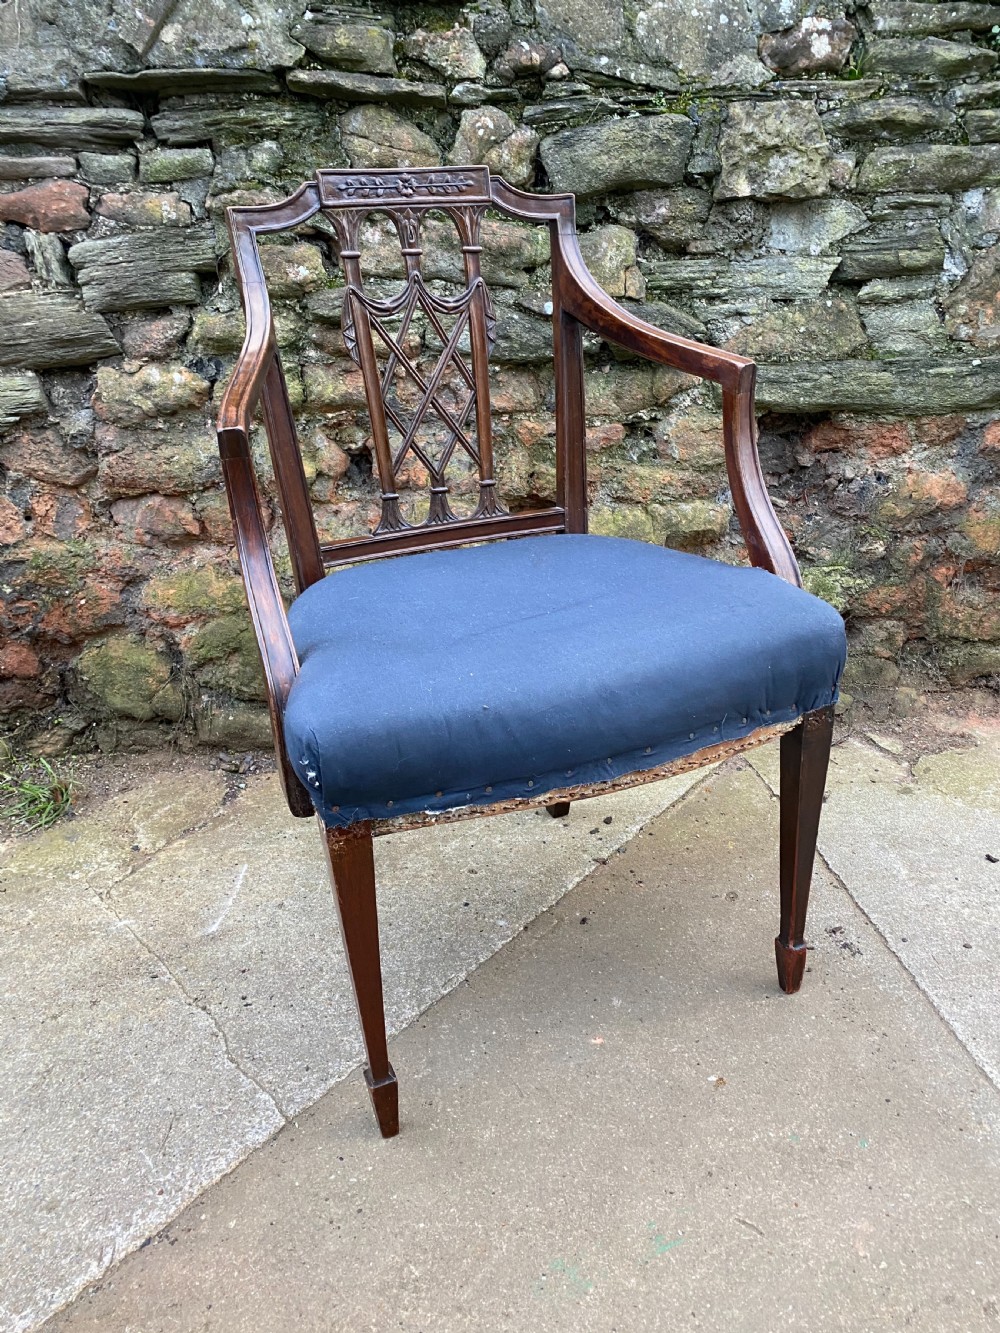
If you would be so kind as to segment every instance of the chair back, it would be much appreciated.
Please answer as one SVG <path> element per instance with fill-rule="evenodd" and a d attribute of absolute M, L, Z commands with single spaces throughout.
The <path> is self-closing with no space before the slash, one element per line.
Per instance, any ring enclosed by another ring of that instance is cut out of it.
<path fill-rule="evenodd" d="M 561 237 L 576 239 L 573 196 L 536 196 L 517 191 L 481 166 L 367 171 L 324 169 L 280 204 L 228 209 L 228 222 L 247 326 L 243 355 L 224 396 L 219 421 L 220 448 L 242 450 L 257 401 L 261 402 L 294 574 L 300 592 L 333 565 L 404 552 L 542 532 L 586 530 L 582 341 L 578 321 L 560 307 Z M 371 455 L 379 489 L 379 515 L 370 533 L 327 544 L 319 541 L 285 378 L 276 343 L 272 310 L 258 238 L 304 226 L 330 238 L 344 279 L 341 330 L 346 351 L 363 376 Z M 517 219 L 548 223 L 552 243 L 557 487 L 556 504 L 510 514 L 497 490 L 490 395 L 489 359 L 497 324 L 481 266 L 483 221 L 488 208 Z M 389 217 L 399 246 L 401 286 L 389 294 L 368 279 L 363 242 L 375 214 Z M 447 295 L 442 289 L 440 266 L 428 276 L 426 232 L 440 240 L 442 219 L 453 227 L 458 250 Z M 429 498 L 419 518 L 400 507 L 400 477 L 410 485 L 426 483 Z M 455 483 L 472 496 L 464 512 L 456 512 Z"/>

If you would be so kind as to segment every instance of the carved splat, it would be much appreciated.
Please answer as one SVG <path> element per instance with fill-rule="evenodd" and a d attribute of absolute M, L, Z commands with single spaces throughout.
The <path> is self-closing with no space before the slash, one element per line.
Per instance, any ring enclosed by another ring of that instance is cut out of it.
<path fill-rule="evenodd" d="M 318 172 L 322 210 L 335 231 L 346 287 L 341 325 L 346 349 L 363 372 L 372 431 L 373 450 L 381 487 L 381 516 L 375 533 L 398 532 L 410 527 L 400 510 L 397 480 L 404 465 L 418 461 L 429 476 L 429 508 L 423 526 L 433 527 L 458 521 L 449 499 L 448 469 L 458 450 L 464 453 L 478 471 L 479 493 L 474 519 L 506 514 L 495 491 L 487 361 L 496 331 L 492 302 L 480 271 L 480 228 L 488 197 L 488 181 L 481 169 L 423 173 L 420 177 L 398 172 L 339 180 L 334 173 Z M 388 213 L 394 223 L 404 263 L 404 285 L 394 297 L 379 300 L 365 292 L 359 243 L 362 222 L 371 211 Z M 455 224 L 463 257 L 465 289 L 455 297 L 443 296 L 429 289 L 422 274 L 422 225 L 430 208 L 444 213 Z M 419 318 L 441 349 L 433 365 L 421 364 L 407 346 Z M 400 397 L 401 382 L 417 395 L 408 407 Z M 467 337 L 469 354 L 462 352 Z M 442 197 L 459 202 L 440 203 Z"/>

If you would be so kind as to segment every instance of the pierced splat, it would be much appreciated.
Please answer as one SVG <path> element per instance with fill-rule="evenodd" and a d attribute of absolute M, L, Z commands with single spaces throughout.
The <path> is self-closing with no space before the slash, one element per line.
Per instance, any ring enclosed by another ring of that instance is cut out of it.
<path fill-rule="evenodd" d="M 391 210 L 405 266 L 404 286 L 393 298 L 379 300 L 366 294 L 361 267 L 360 225 L 371 210 L 354 206 L 323 209 L 336 233 L 346 285 L 342 322 L 345 347 L 363 372 L 376 462 L 381 486 L 381 516 L 375 534 L 404 531 L 412 526 L 433 527 L 459 521 L 449 502 L 448 466 L 460 448 L 478 469 L 479 495 L 473 519 L 506 514 L 496 495 L 487 361 L 496 331 L 493 306 L 480 270 L 480 230 L 485 203 L 440 205 L 432 196 L 428 201 Z M 463 257 L 465 289 L 455 297 L 440 296 L 426 285 L 422 272 L 422 224 L 430 208 L 445 213 L 455 225 Z M 420 525 L 407 524 L 400 511 L 397 480 L 403 465 L 416 459 L 428 472 L 430 497 L 427 519 Z M 419 313 L 442 346 L 432 368 L 422 369 L 405 345 Z M 408 410 L 400 401 L 397 390 L 401 379 L 420 396 Z M 461 352 L 466 333 L 471 354 L 471 367 Z M 376 195 L 371 211 L 378 210 L 381 199 Z"/>

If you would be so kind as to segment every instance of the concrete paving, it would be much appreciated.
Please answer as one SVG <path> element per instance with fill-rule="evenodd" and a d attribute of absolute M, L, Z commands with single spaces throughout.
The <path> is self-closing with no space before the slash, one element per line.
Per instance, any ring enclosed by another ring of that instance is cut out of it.
<path fill-rule="evenodd" d="M 927 754 L 912 764 L 871 744 L 851 739 L 833 751 L 819 845 L 829 867 L 848 885 L 856 901 L 993 1082 L 1000 1086 L 1000 725 L 989 728 L 980 721 L 976 747 Z M 771 747 L 755 752 L 751 760 L 777 792 L 777 752 Z"/>
<path fill-rule="evenodd" d="M 223 775 L 190 758 L 32 839 L 16 839 L 0 852 L 0 982 L 4 1019 L 0 1058 L 0 1330 L 30 1330 L 138 1245 L 360 1062 L 360 1041 L 319 839 L 313 822 L 289 819 L 274 777 L 250 779 L 232 801 Z M 570 820 L 553 821 L 545 812 L 520 814 L 379 840 L 377 854 L 390 1028 L 401 1030 L 701 778 L 697 774 L 594 802 Z"/>
<path fill-rule="evenodd" d="M 838 875 L 818 867 L 809 926 L 814 948 L 800 996 L 781 996 L 774 979 L 777 799 L 752 766 L 737 763 L 696 787 L 404 1031 L 392 1045 L 401 1084 L 402 1135 L 379 1141 L 358 1075 L 341 1082 L 52 1323 L 50 1333 L 245 1333 L 323 1330 L 676 1330 L 916 1330 L 920 1333 L 986 1333 L 1000 1325 L 1000 1094 L 949 1022 L 856 902 L 874 867 L 848 846 L 891 834 L 885 770 L 871 778 L 851 751 L 839 764 L 831 798 L 830 846 L 844 848 Z M 959 784 L 967 751 L 923 770 Z M 878 861 L 878 893 L 896 870 L 891 848 Z M 905 862 L 919 882 L 918 846 Z M 570 816 L 591 827 L 586 806 Z"/>
<path fill-rule="evenodd" d="M 998 726 L 979 722 L 975 738 L 917 758 L 892 736 L 858 735 L 835 748 L 809 932 L 814 947 L 802 995 L 783 998 L 774 983 L 777 839 L 776 746 L 716 771 L 574 807 L 568 820 L 522 814 L 381 840 L 377 847 L 393 1058 L 401 1080 L 402 1137 L 380 1141 L 359 1076 L 356 1024 L 314 826 L 287 819 L 273 779 L 251 779 L 233 801 L 222 776 L 188 760 L 42 835 L 0 851 L 0 963 L 6 1020 L 0 1064 L 0 1329 L 33 1329 L 89 1283 L 95 1284 L 47 1325 L 54 1333 L 406 1329 L 904 1329 L 938 1333 L 1000 1329 L 1000 1045 Z"/>

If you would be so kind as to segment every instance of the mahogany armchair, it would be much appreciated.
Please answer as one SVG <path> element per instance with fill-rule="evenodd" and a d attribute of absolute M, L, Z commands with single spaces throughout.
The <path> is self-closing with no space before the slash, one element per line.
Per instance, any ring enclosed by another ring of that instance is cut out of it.
<path fill-rule="evenodd" d="M 578 247 L 573 196 L 525 194 L 478 167 L 365 172 L 323 169 L 280 204 L 229 209 L 228 225 L 247 320 L 244 347 L 220 407 L 218 439 L 242 572 L 264 667 L 278 768 L 292 815 L 319 817 L 367 1054 L 366 1081 L 382 1135 L 398 1133 L 397 1081 L 387 1055 L 372 837 L 431 823 L 541 806 L 562 817 L 576 800 L 694 768 L 781 735 L 780 924 L 775 944 L 780 987 L 797 991 L 805 968 L 804 924 L 846 635 L 837 612 L 803 590 L 795 558 L 766 493 L 757 454 L 752 361 L 655 329 L 611 301 L 587 270 Z M 721 387 L 726 472 L 752 567 L 738 567 L 648 544 L 587 534 L 583 327 L 646 358 L 713 381 Z M 341 326 L 348 353 L 362 372 L 381 507 L 372 533 L 333 543 L 320 543 L 276 339 L 257 238 L 309 223 L 332 235 L 345 285 Z M 551 243 L 557 485 L 556 504 L 508 513 L 495 484 L 488 361 L 495 320 L 480 266 L 480 229 L 485 210 L 548 225 Z M 257 403 L 261 403 L 297 594 L 286 614 L 268 543 L 249 439 Z M 404 276 L 394 295 L 377 299 L 366 287 L 358 236 L 370 213 L 389 215 L 398 231 Z M 465 285 L 459 296 L 443 296 L 422 277 L 422 231 L 430 212 L 454 222 Z M 396 479 L 417 460 L 430 484 L 426 514 L 417 520 L 401 511 Z M 456 454 L 474 468 L 473 503 L 457 515 L 447 472 Z M 414 351 L 417 325 L 425 330 L 423 352 Z M 444 393 L 446 375 L 460 392 Z"/>

